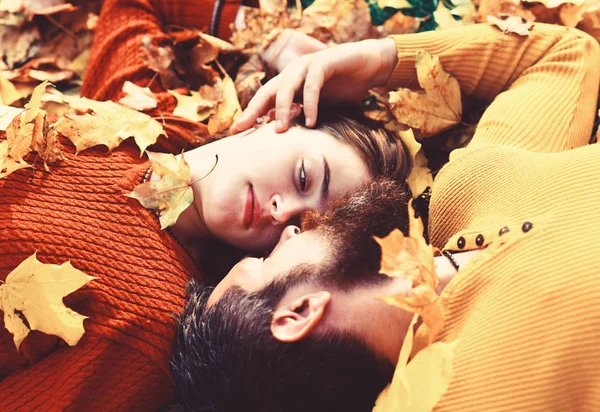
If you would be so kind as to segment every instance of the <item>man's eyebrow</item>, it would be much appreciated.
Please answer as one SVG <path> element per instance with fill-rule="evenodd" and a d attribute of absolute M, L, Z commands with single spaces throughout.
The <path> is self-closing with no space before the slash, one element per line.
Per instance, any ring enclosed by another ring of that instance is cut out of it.
<path fill-rule="evenodd" d="M 324 166 L 323 181 L 321 187 L 321 193 L 320 202 L 321 208 L 325 206 L 328 199 L 329 194 L 330 172 L 329 166 L 327 160 L 323 154 L 323 162 Z"/>

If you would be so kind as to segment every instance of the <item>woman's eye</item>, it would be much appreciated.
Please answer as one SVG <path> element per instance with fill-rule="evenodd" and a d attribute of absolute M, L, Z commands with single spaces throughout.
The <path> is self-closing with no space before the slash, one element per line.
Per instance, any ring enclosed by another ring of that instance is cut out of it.
<path fill-rule="evenodd" d="M 304 161 L 302 161 L 299 178 L 300 183 L 300 187 L 303 192 L 306 188 L 306 173 L 304 165 Z"/>

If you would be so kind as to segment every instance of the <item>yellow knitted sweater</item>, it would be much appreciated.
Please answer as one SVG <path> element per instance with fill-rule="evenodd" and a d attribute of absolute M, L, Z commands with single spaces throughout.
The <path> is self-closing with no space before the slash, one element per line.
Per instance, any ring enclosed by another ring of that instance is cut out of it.
<path fill-rule="evenodd" d="M 453 151 L 449 163 L 439 172 L 432 189 L 429 233 L 434 246 L 454 251 L 486 248 L 473 261 L 461 268 L 442 293 L 441 300 L 446 319 L 445 329 L 437 339 L 448 342 L 459 339 L 453 362 L 454 374 L 449 387 L 434 410 L 443 411 L 600 411 L 600 256 L 597 252 L 600 242 L 600 145 L 588 145 L 594 121 L 600 77 L 600 47 L 596 41 L 582 32 L 564 27 L 536 24 L 528 37 L 506 34 L 488 24 L 425 34 L 396 36 L 399 63 L 389 82 L 390 88 L 413 86 L 416 79 L 414 64 L 417 50 L 426 50 L 440 57 L 444 69 L 458 79 L 463 93 L 494 101 L 482 117 L 472 141 L 466 148 Z M 427 335 L 426 326 L 420 326 L 415 339 L 415 349 L 423 348 Z"/>

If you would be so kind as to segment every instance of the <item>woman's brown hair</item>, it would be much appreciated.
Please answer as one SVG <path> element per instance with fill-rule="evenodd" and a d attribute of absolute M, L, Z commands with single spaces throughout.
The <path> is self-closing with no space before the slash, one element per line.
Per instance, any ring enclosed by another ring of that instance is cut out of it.
<path fill-rule="evenodd" d="M 329 134 L 354 149 L 366 165 L 373 179 L 385 179 L 393 181 L 403 186 L 410 172 L 412 165 L 408 150 L 395 133 L 384 128 L 382 124 L 365 117 L 360 110 L 352 108 L 334 110 L 321 110 L 315 129 Z M 301 125 L 304 119 L 300 119 Z"/>

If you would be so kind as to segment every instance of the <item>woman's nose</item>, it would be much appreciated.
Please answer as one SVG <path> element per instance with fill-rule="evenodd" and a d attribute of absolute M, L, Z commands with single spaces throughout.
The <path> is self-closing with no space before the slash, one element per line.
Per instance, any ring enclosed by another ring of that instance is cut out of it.
<path fill-rule="evenodd" d="M 272 254 L 282 245 L 289 240 L 294 237 L 300 234 L 301 233 L 300 229 L 296 226 L 292 225 L 287 225 L 281 233 L 279 241 L 271 253 Z"/>
<path fill-rule="evenodd" d="M 283 199 L 280 195 L 275 195 L 271 198 L 270 205 L 270 212 L 272 219 L 273 224 L 282 224 L 299 215 L 308 208 L 299 201 L 293 199 L 289 199 L 285 201 Z"/>

